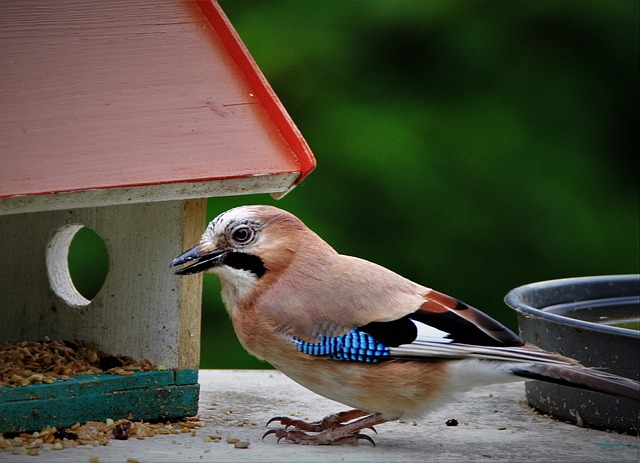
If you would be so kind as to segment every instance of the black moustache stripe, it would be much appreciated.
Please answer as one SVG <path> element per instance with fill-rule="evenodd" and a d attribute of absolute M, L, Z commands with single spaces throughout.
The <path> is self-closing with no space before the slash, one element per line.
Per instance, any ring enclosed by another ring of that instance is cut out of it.
<path fill-rule="evenodd" d="M 259 257 L 252 254 L 237 252 L 228 252 L 222 259 L 223 264 L 236 269 L 249 271 L 254 274 L 259 278 L 265 274 L 266 268 L 263 262 Z"/>

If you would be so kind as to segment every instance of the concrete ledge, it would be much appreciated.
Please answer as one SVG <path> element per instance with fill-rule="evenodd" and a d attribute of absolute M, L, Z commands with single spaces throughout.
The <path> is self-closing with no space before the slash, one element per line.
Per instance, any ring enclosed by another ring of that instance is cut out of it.
<path fill-rule="evenodd" d="M 282 442 L 277 445 L 272 435 L 261 441 L 267 420 L 274 416 L 294 414 L 301 418 L 314 420 L 347 408 L 341 405 L 317 396 L 291 381 L 278 372 L 269 370 L 236 371 L 202 370 L 200 374 L 201 391 L 199 415 L 207 423 L 194 437 L 189 434 L 158 436 L 144 440 L 112 441 L 106 446 L 43 452 L 37 457 L 0 453 L 0 462 L 88 462 L 91 455 L 99 454 L 101 462 L 125 462 L 129 457 L 144 462 L 268 462 L 272 461 L 313 462 L 337 461 L 434 462 L 579 462 L 638 462 L 640 458 L 640 440 L 636 437 L 582 428 L 537 414 L 528 407 L 524 400 L 524 386 L 520 383 L 479 388 L 460 397 L 460 401 L 437 410 L 420 422 L 388 423 L 377 427 L 376 448 L 364 443 L 358 447 L 344 446 L 302 446 Z M 230 437 L 251 442 L 249 449 L 237 449 L 225 441 Z M 212 435 L 222 436 L 221 442 L 205 442 L 205 437 Z M 460 424 L 454 427 L 444 425 L 448 419 L 456 419 Z"/>

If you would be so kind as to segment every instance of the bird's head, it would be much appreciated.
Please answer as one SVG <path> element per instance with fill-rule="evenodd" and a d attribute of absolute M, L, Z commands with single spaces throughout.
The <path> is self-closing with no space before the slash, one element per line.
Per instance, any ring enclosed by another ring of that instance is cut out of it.
<path fill-rule="evenodd" d="M 199 243 L 173 260 L 170 266 L 181 266 L 175 273 L 181 275 L 188 275 L 206 271 L 218 274 L 224 286 L 230 286 L 238 298 L 249 293 L 259 281 L 270 277 L 274 277 L 288 267 L 302 243 L 308 243 L 315 235 L 294 215 L 272 206 L 242 206 L 225 211 L 209 223 Z"/>

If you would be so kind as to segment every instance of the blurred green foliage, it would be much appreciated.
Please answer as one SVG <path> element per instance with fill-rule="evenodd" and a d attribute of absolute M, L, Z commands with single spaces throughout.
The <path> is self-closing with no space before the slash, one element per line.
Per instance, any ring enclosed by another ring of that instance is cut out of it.
<path fill-rule="evenodd" d="M 92 300 L 97 294 L 103 285 L 107 276 L 109 267 L 109 261 L 108 252 L 105 244 L 101 237 L 93 230 L 87 227 L 83 227 L 76 233 L 71 242 L 69 248 L 69 271 L 72 281 L 78 292 L 88 300 Z"/>
<path fill-rule="evenodd" d="M 304 183 L 279 202 L 266 195 L 210 199 L 208 219 L 233 206 L 256 203 L 273 204 L 293 212 L 340 252 L 380 263 L 409 278 L 459 298 L 515 328 L 515 314 L 503 304 L 503 296 L 514 287 L 536 281 L 575 276 L 633 273 L 639 272 L 638 109 L 638 17 L 636 0 L 496 1 L 454 0 L 410 1 L 220 1 L 228 16 L 315 154 L 319 167 Z M 202 368 L 263 368 L 269 366 L 246 355 L 236 340 L 221 301 L 217 279 L 204 276 Z"/>
<path fill-rule="evenodd" d="M 503 303 L 504 294 L 514 287 L 539 280 L 588 275 L 635 273 L 639 271 L 638 112 L 638 18 L 636 1 L 477 1 L 473 0 L 391 1 L 220 1 L 223 8 L 318 159 L 318 168 L 304 183 L 279 202 L 264 196 L 211 199 L 209 203 L 209 220 L 232 205 L 270 203 L 294 212 L 341 253 L 359 256 L 388 267 L 409 278 L 462 299 L 515 328 L 515 315 Z M 216 279 L 205 277 L 202 363 L 203 367 L 261 367 L 249 357 L 228 353 L 230 326 L 220 300 Z"/>

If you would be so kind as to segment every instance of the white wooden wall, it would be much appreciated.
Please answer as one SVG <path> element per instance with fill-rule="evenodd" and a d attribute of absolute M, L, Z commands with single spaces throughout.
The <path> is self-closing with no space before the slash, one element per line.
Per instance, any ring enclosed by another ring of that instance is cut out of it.
<path fill-rule="evenodd" d="M 130 355 L 137 359 L 146 359 L 169 368 L 198 369 L 199 362 L 201 277 L 182 278 L 175 275 L 168 266 L 173 258 L 197 242 L 205 224 L 206 200 L 187 200 L 85 208 L 0 216 L 0 305 L 2 312 L 0 327 L 0 341 L 38 340 L 43 338 L 96 341 L 104 351 Z M 57 295 L 52 289 L 49 272 L 64 282 L 68 244 L 61 240 L 56 244 L 54 237 L 61 238 L 60 231 L 74 224 L 92 228 L 104 240 L 109 256 L 109 271 L 103 286 L 94 299 L 84 306 L 81 300 L 59 290 Z"/>

